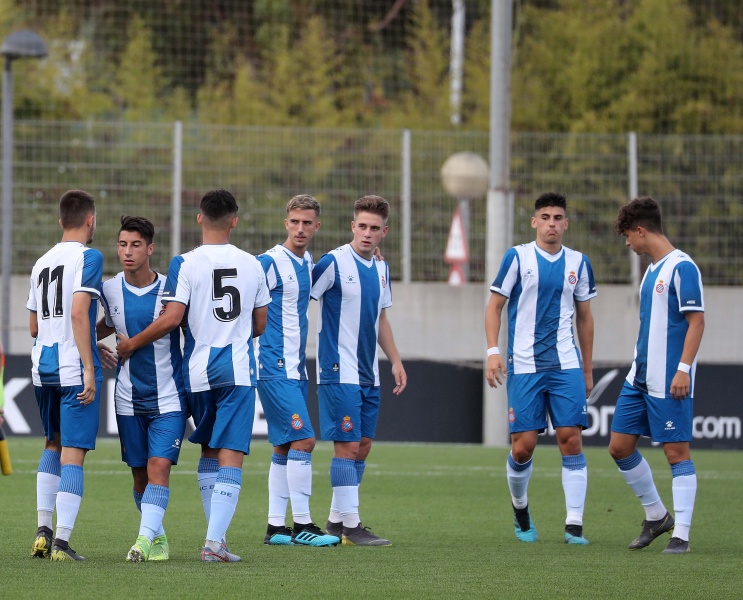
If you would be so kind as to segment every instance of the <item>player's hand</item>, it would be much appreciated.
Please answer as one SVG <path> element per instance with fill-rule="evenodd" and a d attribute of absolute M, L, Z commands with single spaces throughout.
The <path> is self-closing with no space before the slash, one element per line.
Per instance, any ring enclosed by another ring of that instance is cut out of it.
<path fill-rule="evenodd" d="M 3 414 L 4 416 L 4 412 L 3 408 L 0 408 L 0 428 L 2 427 L 4 423 L 4 419 Z"/>
<path fill-rule="evenodd" d="M 403 392 L 406 387 L 407 383 L 407 376 L 404 368 L 402 362 L 400 362 L 392 365 L 392 373 L 394 377 L 396 385 L 393 390 L 393 394 L 399 395 Z"/>
<path fill-rule="evenodd" d="M 117 353 L 121 359 L 122 363 L 126 361 L 132 355 L 134 351 L 131 347 L 132 345 L 130 339 L 125 335 L 121 333 L 116 333 L 117 343 Z"/>
<path fill-rule="evenodd" d="M 93 402 L 96 396 L 96 388 L 95 373 L 94 369 L 90 370 L 84 368 L 83 377 L 83 391 L 76 396 L 82 405 L 87 405 Z"/>
<path fill-rule="evenodd" d="M 682 400 L 688 397 L 690 393 L 690 375 L 681 371 L 677 371 L 671 382 L 670 393 L 673 398 L 677 400 Z"/>
<path fill-rule="evenodd" d="M 500 354 L 494 354 L 487 357 L 486 379 L 491 388 L 496 388 L 502 384 L 506 377 L 506 369 Z"/>
<path fill-rule="evenodd" d="M 379 246 L 378 245 L 375 249 L 373 256 L 378 261 L 384 261 L 384 258 L 381 253 Z"/>
<path fill-rule="evenodd" d="M 586 387 L 586 398 L 588 398 L 593 390 L 594 384 L 592 371 L 583 373 Z"/>
<path fill-rule="evenodd" d="M 97 345 L 99 352 L 102 365 L 105 368 L 111 369 L 115 369 L 118 365 L 118 359 L 115 353 L 107 346 L 100 341 Z"/>

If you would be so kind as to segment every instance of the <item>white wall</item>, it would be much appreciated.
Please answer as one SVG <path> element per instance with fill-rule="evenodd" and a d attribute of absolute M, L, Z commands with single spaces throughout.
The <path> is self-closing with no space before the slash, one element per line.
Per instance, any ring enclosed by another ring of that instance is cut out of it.
<path fill-rule="evenodd" d="M 393 281 L 393 305 L 388 312 L 398 347 L 403 357 L 441 361 L 482 361 L 486 344 L 483 330 L 484 310 L 489 294 L 485 285 L 472 284 L 454 288 L 444 283 L 415 283 L 406 285 Z M 594 363 L 630 363 L 638 326 L 637 292 L 628 285 L 598 285 L 599 296 L 591 302 L 596 324 Z M 743 363 L 743 288 L 721 287 L 709 288 L 705 288 L 706 328 L 699 359 L 704 362 L 719 363 Z M 12 278 L 11 303 L 11 347 L 5 352 L 15 354 L 28 353 L 33 342 L 28 333 L 28 312 L 25 307 L 28 290 L 28 277 L 16 276 Z M 316 321 L 317 303 L 313 301 L 310 306 L 311 333 L 307 349 L 311 357 L 315 354 L 314 325 Z"/>

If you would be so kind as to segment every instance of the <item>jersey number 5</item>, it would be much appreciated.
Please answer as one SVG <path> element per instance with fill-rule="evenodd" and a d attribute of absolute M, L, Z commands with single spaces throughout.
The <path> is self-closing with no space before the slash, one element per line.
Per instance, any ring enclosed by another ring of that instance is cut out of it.
<path fill-rule="evenodd" d="M 48 267 L 42 270 L 39 276 L 37 286 L 42 286 L 42 319 L 48 319 L 51 315 L 49 308 L 49 300 L 48 296 L 50 283 L 55 282 L 54 312 L 53 317 L 63 317 L 63 307 L 62 296 L 63 292 L 62 285 L 64 266 L 59 265 L 50 272 Z"/>
<path fill-rule="evenodd" d="M 227 311 L 221 307 L 213 309 L 213 313 L 218 320 L 226 322 L 235 320 L 239 317 L 241 310 L 241 302 L 239 290 L 236 287 L 228 285 L 223 285 L 223 279 L 228 278 L 237 278 L 237 268 L 230 268 L 228 269 L 215 269 L 213 272 L 213 300 L 222 300 L 225 296 L 229 296 L 231 308 Z"/>

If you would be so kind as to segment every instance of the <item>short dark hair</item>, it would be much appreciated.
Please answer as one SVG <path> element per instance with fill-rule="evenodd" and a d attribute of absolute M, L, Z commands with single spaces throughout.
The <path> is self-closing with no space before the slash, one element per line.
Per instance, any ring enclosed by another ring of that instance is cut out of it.
<path fill-rule="evenodd" d="M 366 212 L 380 216 L 384 219 L 385 223 L 389 216 L 390 208 L 388 201 L 381 197 L 376 195 L 366 195 L 355 201 L 354 208 L 354 216 L 361 212 Z"/>
<path fill-rule="evenodd" d="M 318 218 L 321 211 L 319 203 L 313 196 L 306 194 L 295 195 L 292 199 L 290 199 L 286 206 L 287 215 L 291 210 L 313 210 Z"/>
<path fill-rule="evenodd" d="M 561 208 L 566 211 L 567 205 L 566 197 L 564 195 L 554 192 L 548 192 L 540 195 L 535 202 L 535 211 L 545 207 L 552 206 Z"/>
<path fill-rule="evenodd" d="M 121 226 L 119 232 L 124 231 L 139 233 L 148 245 L 152 244 L 154 239 L 155 231 L 154 225 L 146 218 L 138 216 L 129 216 L 121 215 Z"/>
<path fill-rule="evenodd" d="M 663 233 L 661 212 L 658 204 L 651 196 L 643 196 L 635 199 L 620 208 L 615 225 L 615 230 L 618 235 L 621 235 L 640 226 L 653 233 Z"/>
<path fill-rule="evenodd" d="M 204 195 L 200 203 L 200 210 L 202 215 L 213 221 L 218 221 L 224 219 L 230 219 L 237 215 L 239 208 L 233 195 L 229 191 L 222 189 L 217 189 L 208 192 Z"/>
<path fill-rule="evenodd" d="M 61 224 L 64 229 L 73 229 L 81 227 L 85 224 L 87 217 L 96 212 L 95 203 L 93 196 L 85 191 L 79 190 L 69 190 L 62 195 L 59 204 L 59 211 Z"/>

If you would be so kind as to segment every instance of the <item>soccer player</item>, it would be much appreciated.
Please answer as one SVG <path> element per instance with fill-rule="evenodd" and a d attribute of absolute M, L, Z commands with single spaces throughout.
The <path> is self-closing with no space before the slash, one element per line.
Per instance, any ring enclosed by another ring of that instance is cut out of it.
<path fill-rule="evenodd" d="M 118 369 L 115 391 L 116 416 L 121 444 L 122 459 L 132 469 L 134 502 L 141 515 L 138 537 L 126 556 L 128 561 L 169 560 L 169 546 L 162 524 L 170 496 L 169 483 L 171 465 L 177 464 L 186 422 L 185 404 L 186 400 L 182 377 L 180 332 L 177 328 L 168 335 L 139 349 Z M 154 226 L 148 219 L 135 216 L 122 216 L 117 248 L 119 258 L 124 270 L 103 284 L 102 301 L 106 315 L 97 325 L 98 338 L 104 338 L 117 332 L 130 337 L 140 333 L 156 319 L 162 308 L 161 304 L 166 278 L 150 268 L 150 257 L 154 250 Z"/>
<path fill-rule="evenodd" d="M 183 375 L 189 406 L 197 428 L 188 440 L 202 445 L 202 458 L 217 459 L 218 471 L 209 502 L 206 540 L 200 555 L 202 562 L 239 562 L 241 557 L 228 552 L 224 538 L 235 511 L 242 483 L 242 460 L 249 452 L 255 405 L 256 369 L 252 338 L 261 335 L 265 328 L 270 299 L 263 270 L 256 258 L 230 244 L 230 234 L 237 224 L 238 206 L 232 194 L 225 190 L 213 190 L 202 198 L 197 220 L 201 227 L 203 245 L 185 254 L 172 259 L 163 298 L 165 310 L 147 329 L 131 338 L 116 334 L 119 339 L 118 353 L 125 361 L 136 350 L 172 332 L 186 318 L 186 337 L 183 360 Z"/>
<path fill-rule="evenodd" d="M 319 227 L 320 204 L 311 195 L 297 195 L 288 202 L 284 224 L 288 234 L 285 242 L 275 246 L 258 257 L 264 269 L 272 300 L 268 310 L 266 330 L 258 340 L 258 390 L 269 428 L 269 439 L 274 448 L 269 474 L 269 500 L 268 525 L 264 543 L 268 545 L 336 546 L 340 541 L 339 537 L 327 535 L 312 521 L 309 504 L 312 487 L 312 453 L 316 440 L 307 409 L 308 384 L 305 353 L 308 327 L 307 311 L 310 298 L 312 258 L 307 249 Z M 293 529 L 286 527 L 285 519 L 288 502 L 291 497 Z"/>
<path fill-rule="evenodd" d="M 86 246 L 92 242 L 96 226 L 95 199 L 85 191 L 69 190 L 61 197 L 59 205 L 60 223 L 63 230 L 61 241 L 40 258 L 33 267 L 27 306 L 30 312 L 29 325 L 31 336 L 35 338 L 32 354 L 32 379 L 46 439 L 37 474 L 37 495 L 38 529 L 31 556 L 43 558 L 49 556 L 56 561 L 85 559 L 68 545 L 80 507 L 84 484 L 83 464 L 87 451 L 94 449 L 99 421 L 100 388 L 103 377 L 99 354 L 95 341 L 95 326 L 102 281 L 103 256 L 100 251 Z M 56 535 L 52 545 L 52 519 L 55 506 L 57 511 Z"/>
<path fill-rule="evenodd" d="M 562 458 L 562 480 L 566 506 L 565 543 L 583 545 L 590 543 L 583 535 L 583 517 L 587 485 L 587 465 L 582 449 L 582 430 L 587 427 L 587 396 L 593 388 L 592 355 L 594 324 L 589 302 L 597 294 L 591 266 L 587 256 L 563 246 L 562 239 L 568 226 L 566 197 L 550 192 L 537 197 L 531 225 L 536 232 L 536 241 L 511 248 L 504 257 L 499 271 L 490 288 L 492 293 L 486 309 L 485 327 L 488 346 L 486 377 L 491 388 L 500 385 L 507 373 L 508 416 L 511 439 L 511 451 L 507 460 L 506 472 L 514 513 L 514 528 L 517 539 L 524 542 L 537 542 L 538 534 L 530 515 L 527 491 L 532 472 L 532 459 L 539 435 L 547 426 L 547 413 L 556 431 L 556 438 Z M 508 348 L 505 364 L 498 347 L 502 309 L 508 301 Z M 572 323 L 575 314 L 580 353 L 575 345 Z"/>
<path fill-rule="evenodd" d="M 692 434 L 694 380 L 697 354 L 704 330 L 704 305 L 702 279 L 698 268 L 689 256 L 674 247 L 663 233 L 660 207 L 651 197 L 641 197 L 620 208 L 615 227 L 617 233 L 624 236 L 628 247 L 638 255 L 648 255 L 652 261 L 646 271 L 640 286 L 640 326 L 633 363 L 618 399 L 612 423 L 609 450 L 625 480 L 642 503 L 646 515 L 640 535 L 629 544 L 631 551 L 647 547 L 658 536 L 673 529 L 673 535 L 663 553 L 682 554 L 689 551 L 689 535 L 697 487 L 696 470 L 689 451 Z M 636 448 L 639 436 L 650 436 L 656 442 L 662 443 L 672 473 L 672 489 L 675 520 L 666 509 L 657 491 L 649 465 Z"/>
<path fill-rule="evenodd" d="M 329 535 L 341 537 L 343 545 L 390 546 L 390 541 L 375 535 L 362 525 L 359 514 L 359 488 L 376 429 L 380 404 L 377 342 L 391 363 L 395 384 L 393 393 L 398 396 L 407 386 L 407 376 L 398 352 L 386 311 L 391 305 L 389 268 L 386 263 L 375 258 L 374 252 L 388 232 L 389 203 L 379 196 L 367 195 L 354 202 L 353 240 L 323 256 L 313 270 L 311 297 L 319 301 L 317 376 L 322 439 L 334 440 L 334 451 L 330 472 L 333 498 L 326 530 Z"/>

